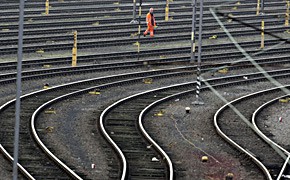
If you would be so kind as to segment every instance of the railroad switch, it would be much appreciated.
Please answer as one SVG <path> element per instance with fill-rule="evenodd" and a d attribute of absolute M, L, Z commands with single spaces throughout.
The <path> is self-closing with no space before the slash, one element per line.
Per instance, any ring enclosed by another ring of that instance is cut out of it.
<path fill-rule="evenodd" d="M 217 35 L 212 35 L 214 36 L 209 37 L 209 39 L 217 39 Z"/>
<path fill-rule="evenodd" d="M 42 49 L 39 49 L 35 52 L 40 54 L 44 53 L 44 49 L 40 48 Z"/>
<path fill-rule="evenodd" d="M 279 99 L 279 102 L 284 103 L 288 103 L 289 102 L 289 98 L 285 98 L 287 99 Z"/>
<path fill-rule="evenodd" d="M 226 176 L 226 180 L 233 180 L 234 176 L 233 173 L 228 173 Z"/>
<path fill-rule="evenodd" d="M 159 117 L 164 115 L 164 110 L 160 110 L 158 113 L 154 114 L 154 115 Z"/>
<path fill-rule="evenodd" d="M 43 65 L 43 68 L 51 68 L 51 65 L 47 64 Z"/>
<path fill-rule="evenodd" d="M 116 8 L 115 10 L 114 8 L 114 11 L 119 12 L 122 10 L 120 8 Z"/>
<path fill-rule="evenodd" d="M 54 128 L 55 127 L 49 126 L 48 126 L 45 128 L 46 132 L 50 133 L 53 132 Z"/>
<path fill-rule="evenodd" d="M 50 87 L 48 83 L 45 83 L 43 87 L 43 89 L 48 89 Z"/>
<path fill-rule="evenodd" d="M 51 107 L 49 108 L 46 110 L 45 109 L 45 114 L 56 114 L 56 112 L 54 108 Z"/>
<path fill-rule="evenodd" d="M 218 72 L 224 74 L 228 73 L 229 69 L 228 71 L 228 68 L 226 68 L 218 70 Z"/>
<path fill-rule="evenodd" d="M 207 162 L 208 161 L 208 157 L 206 156 L 202 156 L 202 162 Z"/>
<path fill-rule="evenodd" d="M 10 29 L 5 28 L 7 29 L 2 29 L 2 31 L 6 32 L 10 30 Z"/>
<path fill-rule="evenodd" d="M 115 5 L 119 5 L 119 2 L 114 2 L 116 3 L 112 3 Z"/>
<path fill-rule="evenodd" d="M 143 83 L 148 84 L 152 84 L 153 80 L 152 78 L 145 78 L 144 80 L 143 78 Z"/>
<path fill-rule="evenodd" d="M 89 94 L 93 95 L 97 95 L 101 94 L 100 89 L 96 89 L 94 90 L 89 92 Z"/>

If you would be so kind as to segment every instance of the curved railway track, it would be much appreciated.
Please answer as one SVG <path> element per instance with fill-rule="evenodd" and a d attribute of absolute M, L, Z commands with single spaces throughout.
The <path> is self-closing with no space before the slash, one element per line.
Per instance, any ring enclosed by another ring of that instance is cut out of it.
<path fill-rule="evenodd" d="M 283 155 L 283 153 L 287 156 L 285 157 L 284 155 L 283 158 L 286 159 L 284 158 L 288 157 L 288 160 L 285 161 L 282 168 L 281 168 L 277 178 L 278 179 L 284 176 L 285 177 L 287 177 L 288 174 L 290 174 L 289 158 L 290 154 L 289 152 L 290 150 L 289 145 L 288 147 L 280 143 L 274 141 L 273 138 L 273 134 L 270 133 L 267 129 L 265 125 L 264 119 L 260 119 L 260 113 L 270 106 L 281 106 L 276 104 L 283 102 L 283 100 L 287 99 L 289 95 L 283 95 L 283 96 L 273 99 L 265 103 L 256 109 L 252 116 L 252 123 L 254 127 L 255 130 L 260 137 L 271 146 L 273 146 L 278 147 L 281 151 L 280 153 Z M 280 163 L 278 166 L 282 167 L 281 166 Z"/>
<path fill-rule="evenodd" d="M 156 179 L 157 178 L 165 178 L 172 177 L 170 170 L 170 166 L 163 164 L 166 161 L 161 161 L 162 163 L 150 162 L 138 161 L 137 158 L 147 161 L 150 157 L 155 156 L 157 151 L 161 150 L 155 146 L 155 150 L 153 152 L 147 148 L 146 143 L 139 137 L 140 133 L 136 127 L 136 121 L 132 121 L 132 119 L 136 120 L 139 116 L 139 128 L 142 127 L 141 120 L 143 115 L 139 115 L 146 106 L 154 102 L 156 97 L 165 99 L 169 95 L 175 94 L 181 90 L 177 90 L 167 91 L 160 91 L 156 96 L 157 92 L 141 93 L 142 98 L 138 99 L 127 99 L 123 102 L 115 107 L 107 112 L 105 112 L 106 116 L 105 125 L 104 129 L 108 130 L 111 138 L 118 142 L 118 146 L 123 150 L 129 164 L 129 170 L 126 170 L 124 177 L 128 177 L 132 178 L 139 177 Z M 45 155 L 41 155 L 41 160 L 45 166 L 46 172 L 40 172 L 39 164 L 39 159 L 29 155 L 38 154 L 40 151 L 35 152 L 31 149 L 39 149 L 32 141 L 28 142 L 28 139 L 32 140 L 30 134 L 26 134 L 31 128 L 24 125 L 21 132 L 25 135 L 21 145 L 21 154 L 27 153 L 27 155 L 21 156 L 20 163 L 23 164 L 29 164 L 28 170 L 33 172 L 33 175 L 37 177 L 37 179 L 47 179 L 43 177 L 62 177 L 65 179 L 74 175 L 66 175 L 70 174 L 70 170 L 60 170 L 58 166 L 62 165 L 55 166 L 51 160 L 45 159 Z M 40 91 L 35 94 L 28 95 L 29 98 L 23 97 L 24 102 L 30 105 L 27 106 L 23 105 L 23 117 L 25 120 L 25 124 L 29 124 L 29 120 L 32 113 L 36 117 L 33 111 L 44 103 L 54 98 L 58 99 L 58 97 L 63 95 L 65 99 L 66 98 L 79 94 L 76 90 L 86 92 L 90 89 L 83 90 L 94 84 L 99 86 L 103 83 L 103 85 L 111 81 L 113 79 L 105 80 L 101 83 L 93 81 L 92 83 L 85 83 L 80 86 L 69 85 L 68 88 L 61 88 L 57 91 L 53 91 L 59 87 L 57 87 L 44 91 Z M 118 69 L 121 63 L 114 63 L 116 64 L 85 66 L 74 68 L 68 68 L 66 67 L 58 69 L 52 69 L 41 71 L 30 71 L 24 73 L 24 78 L 31 79 L 31 76 L 40 76 L 46 77 L 48 72 L 50 72 L 52 77 L 65 71 L 68 73 L 73 73 L 87 71 L 105 70 L 105 68 L 110 68 L 110 66 L 117 66 Z M 132 62 L 124 62 L 123 65 L 128 65 L 125 67 L 144 66 L 145 61 L 151 65 L 164 65 L 167 63 L 186 63 L 189 61 L 189 57 L 185 56 L 183 57 L 171 58 L 159 60 L 156 59 L 137 62 L 132 65 Z M 14 114 L 13 107 L 13 100 L 0 108 L 0 118 L 3 119 L 7 119 L 10 121 L 5 127 L 12 127 Z M 4 147 L 11 153 L 12 149 L 11 145 L 12 143 L 7 140 L 13 140 L 12 136 L 13 132 L 12 128 L 11 129 L 0 130 L 1 134 L 1 145 L 3 143 Z M 283 158 L 281 158 L 275 162 L 262 158 L 262 160 L 271 171 L 270 172 L 272 177 L 276 177 L 279 169 L 283 163 Z M 90 42 L 80 43 L 79 48 L 100 47 L 102 42 L 104 47 L 113 45 L 116 41 L 114 40 L 110 42 L 108 41 Z M 237 57 L 241 58 L 242 57 L 235 52 L 227 54 L 224 53 L 217 57 L 219 55 L 208 55 L 209 59 L 214 61 L 218 58 L 230 58 Z M 180 72 L 180 70 L 169 70 L 159 71 L 160 75 L 165 72 L 171 73 L 171 75 L 181 75 L 187 74 L 192 71 L 193 66 L 182 69 L 186 72 Z M 80 58 L 83 62 L 98 62 L 99 60 L 94 58 L 100 57 L 100 61 L 105 59 L 103 54 L 101 55 L 92 55 L 84 56 L 83 60 Z M 269 18 L 274 26 L 276 22 L 271 20 L 284 12 L 276 9 L 267 11 L 267 13 L 273 12 L 274 14 L 269 15 L 265 18 Z M 131 52 L 127 53 L 116 53 L 112 56 L 107 54 L 107 58 L 114 59 L 121 55 L 125 57 L 137 56 L 135 52 Z M 256 60 L 268 65 L 272 63 L 275 64 L 282 60 L 286 61 L 282 63 L 287 63 L 287 56 L 283 57 L 275 58 L 275 62 L 269 62 L 265 59 Z M 51 45 L 51 50 L 67 49 L 71 49 L 71 45 L 66 44 L 57 44 Z M 245 10 L 244 12 L 233 13 L 234 15 L 238 15 L 245 20 L 252 20 L 253 16 L 242 16 L 254 11 L 249 11 Z M 278 54 L 282 52 L 287 52 L 289 48 L 280 48 L 279 50 L 275 49 L 270 50 L 269 53 L 274 53 Z M 44 24 L 48 24 L 56 27 L 60 23 L 47 23 L 41 24 L 32 25 L 28 25 L 29 28 L 37 28 Z M 38 62 L 28 61 L 23 66 L 32 67 L 32 66 L 37 67 L 39 66 Z M 187 48 L 176 48 L 176 51 L 170 53 L 179 53 L 183 51 L 188 54 L 190 48 L 186 47 Z M 118 45 L 123 44 L 131 44 L 137 40 L 130 40 L 132 39 L 124 40 L 120 38 L 120 42 Z M 72 25 L 81 25 L 78 23 L 91 23 L 97 21 L 83 21 L 71 23 L 65 23 L 69 26 Z M 15 64 L 3 63 L 3 69 L 13 69 Z M 228 64 L 219 63 L 219 64 L 206 65 L 205 67 L 209 69 L 218 66 L 224 66 Z M 161 20 L 161 24 L 168 25 L 186 22 L 188 24 L 190 20 L 186 21 L 172 22 L 165 23 Z M 25 52 L 35 52 L 35 46 L 29 46 L 24 49 Z M 14 48 L 7 48 L 6 51 L 3 47 L 3 52 L 8 54 L 16 52 Z M 177 15 L 175 19 L 191 18 L 191 15 Z M 180 12 L 192 11 L 190 7 L 181 9 L 180 11 L 176 11 L 173 6 L 173 11 Z M 116 27 L 114 26 L 109 25 L 102 27 L 87 28 L 90 30 L 102 29 L 100 28 Z M 153 41 L 166 41 L 165 39 L 169 37 L 156 37 Z M 277 44 L 280 42 L 275 40 L 269 40 L 267 45 L 272 45 Z M 50 17 L 54 20 L 54 18 L 63 18 L 69 16 L 63 15 L 54 15 Z M 33 40 L 29 43 L 36 43 L 46 39 L 30 38 Z M 287 28 L 278 30 L 272 27 L 271 32 L 282 32 L 288 29 Z M 182 40 L 182 34 L 177 36 L 173 36 L 171 40 Z M 13 26 L 3 25 L 5 26 L 0 26 L 0 28 L 4 29 L 9 27 L 9 29 L 17 28 L 17 26 Z M 116 18 L 112 20 L 120 20 L 120 22 L 129 22 L 127 18 L 118 19 Z M 166 33 L 175 31 L 182 32 L 181 28 L 177 28 L 166 32 Z M 248 47 L 252 45 L 253 47 L 257 46 L 258 42 L 253 42 L 253 43 L 246 45 Z M 59 58 L 64 60 L 63 64 L 70 62 L 69 58 Z M 5 78 L 10 78 L 16 75 L 13 73 L 7 74 Z M 279 73 L 285 73 L 284 77 L 288 76 L 288 70 L 283 70 Z M 14 80 L 3 79 L 2 83 L 13 82 Z M 3 45 L 13 44 L 13 38 L 9 43 L 3 41 Z M 70 165 L 70 169 L 77 170 L 76 165 Z M 120 135 L 125 135 L 128 140 L 129 141 L 124 141 L 125 138 L 120 138 Z M 50 30 L 46 30 L 39 33 L 48 32 L 56 32 L 52 29 Z M 254 74 L 252 79 L 250 75 L 246 75 L 252 82 L 255 76 Z M 140 73 L 136 79 L 140 80 L 143 78 Z M 50 46 L 40 46 L 38 44 L 38 48 L 42 48 L 46 50 L 45 48 Z M 112 36 L 112 33 L 105 33 L 104 37 L 107 36 Z M 115 169 L 113 169 L 114 177 L 118 176 Z M 184 36 L 184 40 L 190 39 L 189 36 Z M 10 35 L 15 35 L 15 31 L 12 30 Z M 221 37 L 223 33 L 214 33 Z M 147 55 L 144 53 L 140 53 L 140 57 Z M 41 66 L 47 63 L 43 59 Z M 243 62 L 237 66 L 245 66 L 244 62 Z M 242 31 L 235 31 L 237 36 Z M 121 118 L 116 118 L 116 115 L 119 115 L 122 114 Z M 143 39 L 141 43 L 150 42 Z M 170 51 L 170 49 L 165 49 L 163 53 Z M 86 8 L 82 8 L 88 10 L 97 10 L 93 8 L 88 9 Z M 252 50 L 251 53 L 257 53 L 257 50 Z M 260 23 L 253 22 L 252 25 L 257 25 Z M 206 38 L 213 34 L 205 34 Z M 130 118 L 127 111 L 132 112 Z M 128 130 L 125 134 L 123 127 L 124 127 Z M 251 151 L 252 156 L 254 154 L 251 149 L 244 152 Z M 85 39 L 87 35 L 79 36 Z M 51 58 L 50 62 L 58 60 Z M 138 156 L 142 153 L 147 154 L 143 156 Z M 30 29 L 27 33 L 34 33 Z M 156 54 L 160 53 L 160 50 L 156 50 Z M 242 79 L 242 75 L 241 77 L 233 77 L 238 79 Z M 153 142 L 148 140 L 147 145 Z M 130 26 L 127 25 L 123 25 L 122 28 Z M 163 155 L 158 155 L 161 157 L 165 157 L 164 153 Z M 68 36 L 63 39 L 61 40 L 67 40 Z M 183 29 L 189 30 L 189 27 L 187 27 Z M 253 146 L 253 151 L 256 151 L 255 147 Z M 101 34 L 94 34 L 99 37 Z M 151 175 L 146 174 L 147 170 Z M 88 4 L 93 2 L 83 2 Z M 279 71 L 277 71 L 272 73 L 273 75 Z M 150 72 L 152 77 L 154 72 Z M 222 81 L 227 81 L 225 77 Z M 142 132 L 145 136 L 146 136 L 146 132 Z M 272 150 L 267 150 L 267 152 L 272 152 Z M 136 162 L 140 166 L 135 166 Z M 101 24 L 105 21 L 100 20 Z M 129 78 L 125 75 L 124 79 Z M 189 89 L 188 86 L 183 90 Z M 237 137 L 237 139 L 243 141 L 243 140 Z M 132 140 L 138 140 L 138 143 Z M 129 6 L 123 6 L 126 7 L 133 8 Z M 120 13 L 116 13 L 116 15 L 120 15 Z M 13 21 L 13 17 L 9 19 Z M 105 23 L 113 23 L 109 21 Z M 249 36 L 252 32 L 248 32 Z M 0 77 L 4 78 L 4 74 Z M 91 89 L 97 87 L 89 87 Z M 134 136 L 126 136 L 129 134 Z M 2 138 L 4 137 L 9 137 L 6 139 Z M 248 5 L 243 6 L 248 8 Z M 83 26 L 78 28 L 83 29 Z M 287 172 L 290 170 L 287 167 Z M 54 47 L 56 46 L 63 46 L 61 47 Z M 189 86 L 192 88 L 193 84 Z M 124 121 L 119 122 L 120 119 Z M 70 95 L 64 95 L 65 94 L 72 94 Z M 86 177 L 81 174 L 80 176 Z M 40 12 L 39 10 L 34 12 Z M 89 16 L 92 14 L 86 14 Z M 39 17 L 39 20 L 43 17 Z M 211 20 L 207 21 L 211 23 Z M 4 34 L 4 32 L 0 33 L 0 34 Z M 118 80 L 121 80 L 120 76 Z M 136 108 L 139 111 L 135 111 Z M 264 144 L 263 147 L 267 147 Z M 269 156 L 266 153 L 265 156 Z M 281 3 L 274 4 L 277 5 Z M 2 118 L 7 117 L 9 118 Z"/>
<path fill-rule="evenodd" d="M 99 84 L 106 83 L 111 79 L 116 81 L 121 79 L 125 79 L 132 76 L 139 77 L 131 81 L 142 81 L 144 73 L 137 73 L 133 74 L 125 74 L 122 76 L 119 75 L 106 78 L 100 78 L 89 80 L 85 80 L 81 82 L 73 83 L 63 86 L 59 86 L 51 88 L 47 90 L 43 90 L 28 94 L 22 97 L 22 103 L 21 107 L 22 111 L 21 117 L 22 119 L 20 131 L 21 135 L 20 144 L 20 152 L 19 163 L 24 166 L 26 166 L 28 172 L 32 172 L 31 175 L 38 177 L 35 179 L 41 179 L 61 177 L 67 177 L 64 172 L 54 165 L 52 161 L 47 159 L 46 155 L 42 153 L 38 147 L 34 143 L 34 139 L 31 135 L 30 125 L 28 127 L 29 122 L 34 110 L 45 102 L 50 100 L 61 95 L 70 93 L 75 91 L 78 89 L 80 90 L 91 86 Z M 14 120 L 14 99 L 0 107 L 0 117 L 3 124 L 2 127 L 5 127 L 5 129 L 1 129 L 1 144 L 11 155 L 13 150 L 13 136 L 14 128 L 13 124 Z M 187 74 L 185 73 L 171 73 L 172 76 L 178 75 Z M 75 165 L 71 165 L 70 168 L 72 169 L 76 169 Z M 47 171 L 43 171 L 43 169 L 47 169 Z M 154 71 L 153 74 L 157 74 Z M 170 76 L 170 72 L 169 74 L 166 76 Z M 146 73 L 144 74 L 150 75 Z"/>
<path fill-rule="evenodd" d="M 144 161 L 149 161 L 153 154 L 146 154 L 149 156 L 138 156 L 143 152 L 148 150 L 146 144 L 142 145 L 133 140 L 138 137 L 137 136 L 136 130 L 132 130 L 131 128 L 136 129 L 136 122 L 135 122 L 138 118 L 138 114 L 149 104 L 153 102 L 157 99 L 176 93 L 185 95 L 179 91 L 193 88 L 194 83 L 186 83 L 182 86 L 174 86 L 169 92 L 168 90 L 164 91 L 165 88 L 161 88 L 161 90 L 149 92 L 140 93 L 140 95 L 132 96 L 132 100 L 136 97 L 138 97 L 138 102 L 133 103 L 129 98 L 125 98 L 125 99 L 113 104 L 111 107 L 104 111 L 101 117 L 105 116 L 105 118 L 100 120 L 106 122 L 104 123 L 106 131 L 110 132 L 109 135 L 121 148 L 125 155 L 128 159 L 129 165 L 131 162 L 132 167 L 125 171 L 130 171 L 129 175 L 123 175 L 123 177 L 129 176 L 136 177 L 138 176 L 133 172 L 139 172 L 139 177 L 143 175 L 145 177 L 149 175 L 145 173 L 146 169 L 141 168 L 144 174 L 140 173 L 140 166 L 135 167 L 136 159 L 134 158 L 143 157 Z M 246 83 L 264 80 L 263 73 L 253 73 L 245 75 L 251 80 L 245 80 L 243 75 L 222 78 L 220 79 L 207 80 L 210 84 L 221 83 L 221 84 L 215 86 L 224 86 L 233 85 L 239 83 Z M 162 172 L 154 170 L 155 173 L 148 173 L 152 175 L 155 174 L 156 176 L 151 178 L 164 177 L 164 170 L 160 170 Z M 58 98 L 54 103 L 62 99 L 70 97 L 74 95 L 80 95 L 80 91 L 78 91 L 69 94 L 64 97 Z M 284 78 L 289 76 L 289 73 L 285 73 L 285 70 L 278 73 L 283 73 L 283 75 L 276 75 L 276 78 Z M 120 139 L 121 135 L 129 138 L 126 142 L 122 137 Z M 142 167 L 146 167 L 139 159 L 138 163 L 142 164 Z M 88 91 L 88 89 L 84 90 L 81 90 L 83 93 Z M 130 134 L 135 136 L 126 136 Z M 131 108 L 133 104 L 135 108 Z M 230 79 L 234 82 L 229 82 Z M 184 93 L 192 92 L 193 90 Z M 222 81 L 227 82 L 223 84 Z M 52 101 L 48 103 L 51 105 Z M 155 162 L 154 168 L 156 164 L 159 165 Z M 149 168 L 146 170 L 151 170 Z M 118 118 L 115 116 L 118 115 Z M 131 154 L 133 151 L 133 155 Z M 125 168 L 126 166 L 122 167 Z"/>
<path fill-rule="evenodd" d="M 281 91 L 281 88 L 274 88 L 270 90 L 265 90 L 248 95 L 237 99 L 233 101 L 228 103 L 218 110 L 215 115 L 215 126 L 218 131 L 225 139 L 236 147 L 240 150 L 250 155 L 253 160 L 258 164 L 267 176 L 267 179 L 276 179 L 284 163 L 285 154 L 281 153 L 281 149 L 278 148 L 272 144 L 277 150 L 274 149 L 270 146 L 253 131 L 254 129 L 250 119 L 255 109 L 257 109 L 264 102 L 268 101 L 278 96 L 285 94 L 285 92 Z M 234 106 L 244 117 L 240 117 L 229 107 Z M 230 121 L 228 117 L 230 117 Z"/>

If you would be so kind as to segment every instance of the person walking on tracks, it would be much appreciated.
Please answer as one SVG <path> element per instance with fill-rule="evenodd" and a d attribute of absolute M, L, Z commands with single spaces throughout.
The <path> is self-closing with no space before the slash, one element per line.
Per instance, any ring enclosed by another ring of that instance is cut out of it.
<path fill-rule="evenodd" d="M 146 16 L 147 29 L 146 30 L 144 33 L 144 38 L 147 34 L 149 30 L 150 32 L 150 37 L 154 37 L 154 27 L 155 27 L 157 23 L 156 24 L 155 18 L 153 14 L 153 8 L 150 8 L 148 14 Z"/>

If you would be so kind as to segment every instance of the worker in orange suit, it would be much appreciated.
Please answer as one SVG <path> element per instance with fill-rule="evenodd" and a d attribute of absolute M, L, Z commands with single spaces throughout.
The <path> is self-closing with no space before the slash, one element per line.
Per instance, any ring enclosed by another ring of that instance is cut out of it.
<path fill-rule="evenodd" d="M 146 16 L 147 29 L 146 30 L 144 33 L 144 38 L 147 34 L 149 30 L 150 32 L 150 37 L 153 37 L 154 35 L 154 28 L 156 25 L 155 16 L 154 18 L 153 12 L 153 8 L 150 8 L 148 14 Z"/>

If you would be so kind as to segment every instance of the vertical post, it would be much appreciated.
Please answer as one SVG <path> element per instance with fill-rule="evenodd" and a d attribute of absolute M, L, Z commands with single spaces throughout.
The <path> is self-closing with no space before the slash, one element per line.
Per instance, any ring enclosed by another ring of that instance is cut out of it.
<path fill-rule="evenodd" d="M 166 0 L 165 14 L 165 21 L 168 21 L 169 19 L 169 0 Z"/>
<path fill-rule="evenodd" d="M 264 0 L 261 0 L 261 11 L 263 15 L 264 12 Z"/>
<path fill-rule="evenodd" d="M 49 0 L 46 0 L 45 7 L 45 14 L 48 15 L 49 13 Z"/>
<path fill-rule="evenodd" d="M 285 22 L 285 26 L 288 26 L 289 24 L 289 9 L 290 3 L 289 5 L 289 0 L 287 0 L 286 3 L 288 4 L 286 6 L 287 10 L 286 8 Z"/>
<path fill-rule="evenodd" d="M 139 58 L 140 54 L 140 41 L 141 27 L 141 21 L 142 7 L 142 0 L 140 0 L 139 5 L 139 18 L 138 33 L 138 39 L 137 43 L 138 49 L 138 61 L 140 57 Z"/>
<path fill-rule="evenodd" d="M 133 20 L 129 23 L 137 23 L 138 21 L 136 19 L 136 0 L 133 0 Z"/>
<path fill-rule="evenodd" d="M 199 93 L 200 94 L 201 81 L 200 77 L 201 73 L 201 61 L 202 45 L 202 29 L 203 13 L 203 0 L 200 0 L 200 8 L 199 25 L 199 32 L 198 51 L 198 55 L 197 72 L 197 77 L 196 94 L 196 101 L 192 103 L 194 104 L 201 105 L 205 103 L 200 99 Z"/>
<path fill-rule="evenodd" d="M 261 26 L 261 47 L 259 48 L 263 49 L 264 47 L 264 20 L 262 17 Z"/>
<path fill-rule="evenodd" d="M 190 63 L 194 63 L 195 59 L 195 41 L 196 25 L 196 0 L 193 0 L 192 3 L 192 25 L 191 40 L 191 58 Z"/>
<path fill-rule="evenodd" d="M 256 15 L 259 15 L 260 7 L 260 0 L 257 0 L 257 6 Z"/>
<path fill-rule="evenodd" d="M 13 168 L 13 180 L 17 180 L 18 178 L 18 168 L 17 163 L 18 165 L 19 147 L 19 139 L 20 119 L 20 114 L 21 108 L 20 110 L 21 98 L 20 100 L 22 88 L 21 87 L 21 82 L 22 74 L 21 76 L 22 68 L 22 63 L 23 53 L 22 55 L 23 47 L 23 38 L 24 18 L 24 0 L 20 0 L 19 11 L 19 22 L 18 41 L 18 56 L 17 71 L 16 90 L 17 88 L 16 97 L 15 115 L 15 119 L 14 138 L 14 152 L 13 157 L 14 155 Z"/>
<path fill-rule="evenodd" d="M 77 66 L 77 31 L 74 31 L 74 42 L 72 52 L 72 65 L 73 67 Z"/>

